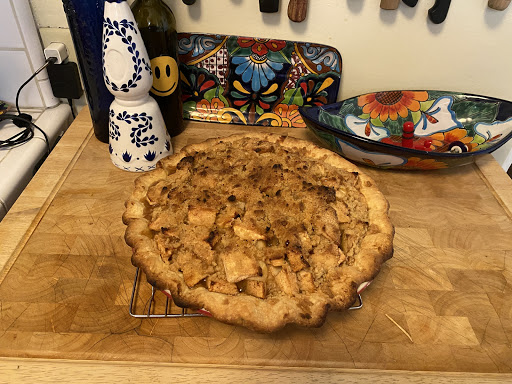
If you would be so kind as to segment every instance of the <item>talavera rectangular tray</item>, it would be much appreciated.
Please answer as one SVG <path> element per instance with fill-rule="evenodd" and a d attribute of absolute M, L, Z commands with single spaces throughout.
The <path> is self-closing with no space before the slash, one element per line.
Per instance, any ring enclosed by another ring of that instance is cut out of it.
<path fill-rule="evenodd" d="M 179 33 L 180 74 L 184 117 L 193 120 L 250 125 L 294 127 L 307 127 L 297 109 L 303 106 L 320 106 L 334 103 L 338 95 L 341 76 L 342 62 L 341 55 L 335 48 L 319 44 L 281 40 L 209 34 Z"/>

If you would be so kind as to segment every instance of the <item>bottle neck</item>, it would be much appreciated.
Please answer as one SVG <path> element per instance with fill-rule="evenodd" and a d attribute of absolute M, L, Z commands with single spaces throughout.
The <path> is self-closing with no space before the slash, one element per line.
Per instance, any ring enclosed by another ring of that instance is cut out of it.
<path fill-rule="evenodd" d="M 162 0 L 135 0 L 134 4 L 133 2 L 132 8 L 137 6 L 140 5 L 150 6 L 153 5 L 160 5 L 162 4 Z"/>
<path fill-rule="evenodd" d="M 171 18 L 175 24 L 173 12 L 171 10 L 164 1 L 160 0 L 137 0 L 131 5 L 132 12 L 133 12 L 138 23 L 145 21 L 149 24 L 155 23 L 156 20 L 163 20 Z"/>

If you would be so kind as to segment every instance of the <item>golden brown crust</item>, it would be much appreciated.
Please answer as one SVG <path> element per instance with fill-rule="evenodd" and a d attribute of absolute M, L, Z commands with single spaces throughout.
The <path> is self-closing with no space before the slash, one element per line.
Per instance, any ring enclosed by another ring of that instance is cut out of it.
<path fill-rule="evenodd" d="M 127 202 L 123 220 L 127 225 L 125 240 L 134 250 L 131 262 L 144 271 L 149 282 L 158 288 L 170 291 L 177 305 L 198 309 L 204 308 L 220 321 L 244 326 L 261 332 L 272 332 L 290 323 L 313 327 L 322 325 L 329 310 L 343 310 L 353 305 L 358 285 L 374 278 L 383 262 L 392 256 L 393 227 L 388 217 L 388 203 L 371 178 L 359 172 L 356 166 L 330 151 L 303 140 L 271 134 L 252 133 L 211 140 L 185 147 L 181 152 L 160 161 L 156 169 L 141 176 L 135 181 L 135 189 Z"/>

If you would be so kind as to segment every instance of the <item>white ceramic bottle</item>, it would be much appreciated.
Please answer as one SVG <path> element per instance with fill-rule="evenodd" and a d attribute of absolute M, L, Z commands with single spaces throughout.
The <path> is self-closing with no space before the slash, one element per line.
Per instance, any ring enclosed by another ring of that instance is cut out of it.
<path fill-rule="evenodd" d="M 166 156 L 172 154 L 172 147 L 158 103 L 148 95 L 153 81 L 149 58 L 129 5 L 125 0 L 106 0 L 104 10 L 103 33 L 103 73 L 106 86 L 115 98 L 110 107 L 109 116 L 109 149 L 111 159 L 114 165 L 121 169 L 134 172 L 144 172 L 155 168 L 157 161 Z"/>

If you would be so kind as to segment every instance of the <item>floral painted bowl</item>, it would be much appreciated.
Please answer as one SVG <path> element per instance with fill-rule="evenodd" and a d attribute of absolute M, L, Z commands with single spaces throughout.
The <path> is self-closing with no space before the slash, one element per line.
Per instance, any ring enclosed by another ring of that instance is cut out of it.
<path fill-rule="evenodd" d="M 192 120 L 231 124 L 282 127 L 306 127 L 297 109 L 301 106 L 319 106 L 334 103 L 337 99 L 341 79 L 342 63 L 341 55 L 335 48 L 320 44 L 294 41 L 225 35 L 186 33 L 179 33 L 179 43 L 180 75 L 184 117 Z"/>
<path fill-rule="evenodd" d="M 374 92 L 326 106 L 317 106 L 299 109 L 308 128 L 330 149 L 351 160 L 376 167 L 412 170 L 425 170 L 445 168 L 464 165 L 472 163 L 477 156 L 494 151 L 512 137 L 512 103 L 505 100 L 456 92 L 434 91 L 403 91 Z"/>

